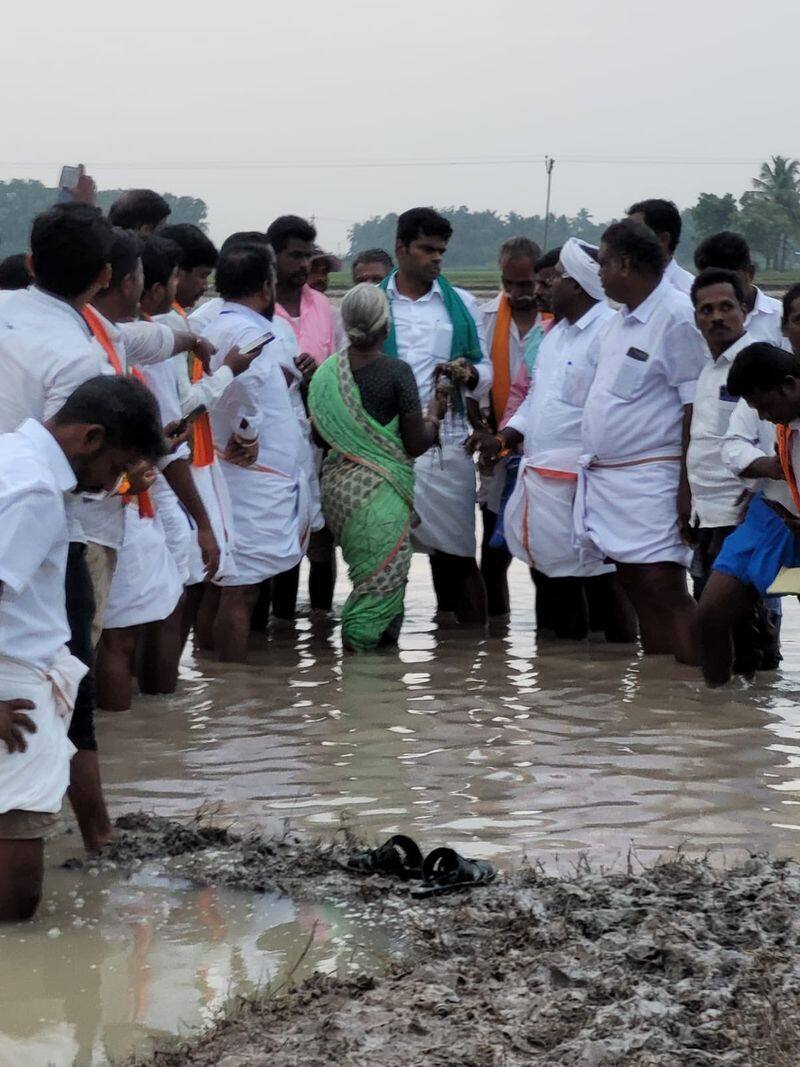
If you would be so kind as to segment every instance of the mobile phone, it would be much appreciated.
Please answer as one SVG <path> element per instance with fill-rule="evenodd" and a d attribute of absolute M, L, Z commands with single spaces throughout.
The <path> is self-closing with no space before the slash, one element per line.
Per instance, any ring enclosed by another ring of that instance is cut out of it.
<path fill-rule="evenodd" d="M 268 344 L 274 340 L 274 334 L 268 332 L 245 345 L 244 347 L 240 348 L 240 355 L 248 355 L 250 354 L 259 348 Z"/>
<path fill-rule="evenodd" d="M 199 405 L 182 418 L 175 428 L 169 435 L 171 438 L 178 437 L 185 432 L 186 428 L 203 414 L 207 411 L 206 405 Z"/>
<path fill-rule="evenodd" d="M 58 202 L 68 202 L 72 199 L 70 192 L 75 189 L 81 176 L 84 171 L 83 165 L 63 165 L 58 183 Z"/>

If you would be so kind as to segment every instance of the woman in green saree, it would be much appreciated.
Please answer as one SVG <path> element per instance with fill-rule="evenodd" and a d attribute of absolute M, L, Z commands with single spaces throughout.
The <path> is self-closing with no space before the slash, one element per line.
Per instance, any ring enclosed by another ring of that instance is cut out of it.
<path fill-rule="evenodd" d="M 396 642 L 402 622 L 405 590 L 412 552 L 409 535 L 413 524 L 414 460 L 437 442 L 444 401 L 434 397 L 426 417 L 422 415 L 418 390 L 410 367 L 399 359 L 385 355 L 382 350 L 389 328 L 389 306 L 384 292 L 366 282 L 349 291 L 340 308 L 350 347 L 328 358 L 315 372 L 309 391 L 309 408 L 315 431 L 328 448 L 320 480 L 324 517 L 343 553 L 353 588 L 342 612 L 342 638 L 345 648 L 360 652 Z"/>

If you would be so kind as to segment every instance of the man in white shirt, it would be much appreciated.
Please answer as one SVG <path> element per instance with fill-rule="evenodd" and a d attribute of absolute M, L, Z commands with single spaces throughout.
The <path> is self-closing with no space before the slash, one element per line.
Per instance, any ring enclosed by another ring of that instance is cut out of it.
<path fill-rule="evenodd" d="M 653 232 L 642 224 L 627 220 L 612 225 L 604 234 L 599 253 L 601 282 L 609 298 L 622 304 L 598 344 L 597 369 L 584 409 L 582 437 L 584 454 L 581 458 L 575 514 L 576 532 L 584 557 L 615 562 L 621 583 L 639 617 L 642 645 L 645 653 L 672 653 L 681 662 L 697 661 L 692 632 L 696 606 L 687 589 L 687 567 L 692 556 L 684 537 L 690 519 L 691 501 L 684 467 L 696 382 L 705 361 L 701 339 L 694 324 L 691 302 L 664 278 L 664 252 Z"/>
<path fill-rule="evenodd" d="M 269 351 L 275 345 L 293 343 L 293 356 L 298 355 L 293 333 L 275 331 L 272 320 L 275 308 L 275 265 L 271 248 L 261 243 L 234 245 L 219 257 L 215 281 L 224 302 L 216 319 L 208 326 L 206 334 L 222 353 L 235 344 L 242 350 L 263 349 L 247 371 L 230 384 L 210 415 L 215 447 L 223 455 L 222 466 L 231 498 L 235 536 L 233 553 L 236 576 L 220 578 L 221 596 L 214 626 L 215 647 L 223 661 L 246 661 L 251 616 L 261 582 L 296 566 L 306 550 L 311 527 L 311 497 L 305 465 L 305 443 L 292 405 L 282 360 Z"/>
<path fill-rule="evenodd" d="M 441 276 L 441 265 L 453 230 L 449 222 L 431 208 L 414 208 L 399 215 L 395 250 L 398 269 L 381 284 L 388 296 L 393 324 L 384 351 L 407 362 L 413 370 L 423 408 L 427 407 L 439 375 L 449 380 L 455 391 L 455 404 L 441 424 L 441 452 L 433 449 L 415 461 L 415 508 L 421 524 L 412 531 L 412 545 L 429 555 L 439 612 L 454 613 L 458 623 L 484 626 L 487 616 L 485 587 L 477 565 L 475 529 L 476 475 L 473 459 L 462 447 L 470 432 L 463 412 L 465 397 L 480 401 L 488 396 L 492 383 L 492 364 L 486 357 L 482 318 L 475 299 L 466 291 L 452 287 Z"/>
<path fill-rule="evenodd" d="M 700 602 L 698 623 L 703 673 L 708 684 L 716 687 L 730 680 L 733 668 L 732 630 L 737 621 L 748 613 L 759 597 L 764 597 L 782 568 L 800 568 L 800 496 L 796 475 L 800 467 L 800 356 L 765 342 L 755 342 L 737 354 L 729 374 L 727 388 L 731 395 L 744 398 L 761 418 L 777 425 L 778 455 L 756 457 L 746 470 L 750 476 L 768 479 L 767 485 L 780 485 L 781 474 L 789 491 L 781 500 L 775 493 L 757 492 L 750 501 L 744 521 L 725 541 L 713 565 L 713 569 Z"/>
<path fill-rule="evenodd" d="M 603 602 L 602 625 L 610 641 L 636 640 L 635 620 L 621 608 L 622 600 L 614 587 L 613 568 L 597 561 L 582 562 L 572 544 L 573 512 L 578 459 L 581 452 L 581 427 L 583 406 L 595 373 L 596 341 L 615 314 L 607 304 L 600 280 L 596 249 L 572 238 L 561 249 L 552 290 L 552 309 L 558 321 L 540 345 L 528 395 L 498 435 L 484 439 L 480 450 L 487 460 L 524 442 L 524 452 L 515 487 L 504 512 L 505 539 L 514 555 L 549 579 L 548 588 L 552 602 L 552 625 L 557 637 L 580 640 L 589 635 L 591 607 Z"/>
<path fill-rule="evenodd" d="M 675 258 L 682 230 L 682 221 L 680 213 L 674 202 L 658 198 L 652 198 L 635 203 L 628 209 L 627 214 L 630 219 L 648 226 L 655 234 L 661 244 L 667 258 L 664 277 L 674 287 L 689 296 L 694 276 L 679 265 Z"/>
<path fill-rule="evenodd" d="M 3 435 L 0 447 L 0 629 L 3 639 L 0 662 L 0 922 L 31 918 L 40 900 L 43 870 L 43 839 L 55 824 L 70 777 L 70 763 L 76 750 L 67 733 L 78 686 L 87 667 L 66 651 L 70 633 L 64 595 L 69 537 L 65 493 L 112 491 L 122 473 L 142 460 L 152 463 L 163 453 L 163 439 L 154 399 L 139 383 L 123 378 L 97 377 L 80 385 L 57 413 L 43 425 L 30 418 L 15 432 Z"/>
<path fill-rule="evenodd" d="M 729 394 L 727 384 L 729 371 L 738 353 L 754 342 L 745 329 L 744 290 L 738 275 L 730 271 L 708 268 L 697 276 L 692 291 L 696 322 L 708 348 L 708 360 L 698 380 L 692 420 L 691 439 L 687 456 L 687 467 L 692 496 L 694 554 L 692 565 L 695 598 L 699 601 L 711 575 L 712 568 L 725 540 L 738 527 L 743 511 L 743 484 L 726 463 L 723 454 L 732 416 L 738 400 Z M 733 626 L 734 673 L 751 676 L 759 669 L 774 668 L 774 628 L 768 617 L 768 608 L 762 599 Z"/>
<path fill-rule="evenodd" d="M 536 274 L 535 267 L 542 251 L 536 243 L 525 237 L 514 237 L 503 243 L 499 255 L 502 292 L 480 307 L 486 343 L 493 367 L 493 384 L 490 400 L 490 423 L 495 431 L 501 427 L 508 402 L 512 383 L 516 381 L 524 364 L 524 355 L 529 338 L 541 319 L 535 295 Z M 489 619 L 508 619 L 510 605 L 507 574 L 511 556 L 505 547 L 492 547 L 490 542 L 494 533 L 507 473 L 506 463 L 501 462 L 491 474 L 482 472 L 480 476 L 479 502 L 481 506 L 483 530 L 480 567 L 486 590 Z"/>
<path fill-rule="evenodd" d="M 754 284 L 756 269 L 753 263 L 748 243 L 742 235 L 731 231 L 724 231 L 704 239 L 696 248 L 694 258 L 699 271 L 714 268 L 729 270 L 738 274 L 744 288 L 746 316 L 744 326 L 753 341 L 765 341 L 779 347 L 790 348 L 782 332 L 782 306 L 780 301 L 767 295 Z"/>

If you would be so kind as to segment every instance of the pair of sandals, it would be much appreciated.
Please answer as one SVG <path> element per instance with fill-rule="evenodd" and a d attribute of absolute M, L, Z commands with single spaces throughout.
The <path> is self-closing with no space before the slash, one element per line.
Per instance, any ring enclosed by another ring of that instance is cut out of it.
<path fill-rule="evenodd" d="M 495 879 L 497 873 L 494 867 L 485 861 L 465 858 L 452 849 L 444 847 L 435 849 L 423 858 L 421 850 L 414 840 L 404 835 L 394 835 L 379 847 L 355 853 L 347 860 L 347 869 L 359 874 L 378 874 L 398 878 L 402 881 L 420 881 L 421 885 L 411 889 L 409 895 L 417 899 L 488 885 Z"/>

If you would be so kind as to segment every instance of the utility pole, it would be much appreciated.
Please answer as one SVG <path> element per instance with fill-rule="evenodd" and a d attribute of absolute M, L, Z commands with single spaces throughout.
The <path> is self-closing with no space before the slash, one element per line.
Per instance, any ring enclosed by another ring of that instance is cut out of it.
<path fill-rule="evenodd" d="M 548 247 L 547 243 L 548 239 L 550 212 L 552 173 L 555 161 L 553 157 L 545 156 L 545 165 L 547 176 L 546 211 L 545 216 L 544 234 L 543 251 L 546 252 Z"/>

